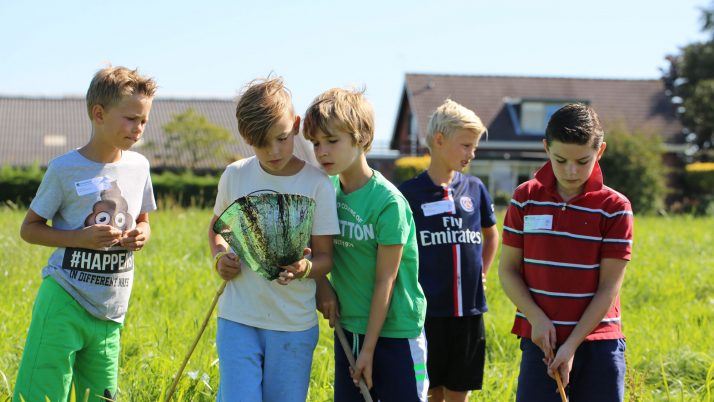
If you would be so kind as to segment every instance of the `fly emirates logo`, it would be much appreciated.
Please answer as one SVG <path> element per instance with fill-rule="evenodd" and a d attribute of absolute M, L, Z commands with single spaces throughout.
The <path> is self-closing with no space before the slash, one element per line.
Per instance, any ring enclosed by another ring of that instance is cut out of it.
<path fill-rule="evenodd" d="M 425 230 L 419 231 L 419 239 L 422 246 L 428 246 L 446 244 L 481 244 L 482 240 L 480 231 L 473 231 L 469 229 L 462 230 L 463 218 L 458 218 L 450 216 L 443 216 L 442 221 L 444 230 L 435 232 Z"/>

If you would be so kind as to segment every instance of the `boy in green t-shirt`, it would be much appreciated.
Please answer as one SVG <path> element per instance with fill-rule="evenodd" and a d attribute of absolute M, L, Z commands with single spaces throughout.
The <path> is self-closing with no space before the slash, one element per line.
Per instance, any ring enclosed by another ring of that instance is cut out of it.
<path fill-rule="evenodd" d="M 368 166 L 365 154 L 370 148 L 374 133 L 372 108 L 360 91 L 331 89 L 318 96 L 306 110 L 304 124 L 304 136 L 313 142 L 317 160 L 332 179 L 336 189 L 340 234 L 334 237 L 332 281 L 341 311 L 324 306 L 334 305 L 334 297 L 326 281 L 318 284 L 318 306 L 332 323 L 337 317 L 352 344 L 356 362 L 355 369 L 351 371 L 345 355 L 340 350 L 339 342 L 335 340 L 335 376 L 334 397 L 336 401 L 362 401 L 356 385 L 361 377 L 370 389 L 374 399 L 384 401 L 427 401 L 426 347 L 423 326 L 427 301 L 418 282 L 418 255 L 414 222 L 408 202 L 398 190 L 378 172 Z"/>

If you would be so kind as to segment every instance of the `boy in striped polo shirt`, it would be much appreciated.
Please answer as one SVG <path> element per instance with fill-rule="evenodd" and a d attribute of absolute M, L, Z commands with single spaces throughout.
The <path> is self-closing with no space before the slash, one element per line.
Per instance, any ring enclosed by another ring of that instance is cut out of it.
<path fill-rule="evenodd" d="M 532 180 L 522 184 L 515 190 L 504 221 L 503 244 L 499 269 L 500 280 L 506 294 L 518 308 L 512 332 L 521 338 L 522 359 L 518 383 L 517 401 L 559 401 L 553 370 L 558 370 L 572 402 L 593 401 L 624 401 L 625 343 L 621 328 L 619 292 L 631 253 L 633 230 L 633 216 L 630 203 L 625 196 L 604 185 L 598 161 L 606 148 L 603 130 L 594 109 L 582 104 L 569 104 L 555 112 L 547 125 L 544 146 L 549 159 Z"/>

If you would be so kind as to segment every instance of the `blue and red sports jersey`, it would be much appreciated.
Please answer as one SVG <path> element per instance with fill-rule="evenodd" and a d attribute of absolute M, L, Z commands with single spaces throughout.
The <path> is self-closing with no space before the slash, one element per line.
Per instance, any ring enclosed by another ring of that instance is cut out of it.
<path fill-rule="evenodd" d="M 456 172 L 451 183 L 445 187 L 435 184 L 425 171 L 416 177 L 403 183 L 399 188 L 409 202 L 412 209 L 417 231 L 417 238 L 419 250 L 419 281 L 427 298 L 427 316 L 448 316 L 457 317 L 481 314 L 488 311 L 482 281 L 482 227 L 490 227 L 496 224 L 496 220 L 491 199 L 483 183 L 478 178 Z"/>
<path fill-rule="evenodd" d="M 504 221 L 503 244 L 523 250 L 523 279 L 534 300 L 555 325 L 558 344 L 562 344 L 573 330 L 598 289 L 600 265 L 602 258 L 630 260 L 632 248 L 633 230 L 633 216 L 630 203 L 625 196 L 604 185 L 600 168 L 597 163 L 581 194 L 566 202 L 558 195 L 555 176 L 549 161 L 536 173 L 535 178 L 522 184 L 515 190 Z M 613 305 L 597 327 L 587 336 L 585 340 L 602 340 L 623 338 L 619 294 Z M 532 326 L 521 312 L 517 311 L 512 332 L 517 335 L 530 339 Z"/>

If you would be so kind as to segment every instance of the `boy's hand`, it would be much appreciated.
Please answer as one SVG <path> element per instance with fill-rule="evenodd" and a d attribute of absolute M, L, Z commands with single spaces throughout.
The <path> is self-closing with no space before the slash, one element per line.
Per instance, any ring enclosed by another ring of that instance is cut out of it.
<path fill-rule="evenodd" d="M 318 311 L 320 311 L 325 319 L 327 319 L 331 328 L 334 328 L 335 323 L 339 318 L 339 305 L 337 297 L 332 287 L 326 278 L 322 278 L 317 284 L 316 295 L 316 304 Z"/>
<path fill-rule="evenodd" d="M 548 317 L 543 314 L 543 317 L 539 319 L 534 319 L 530 322 L 532 326 L 531 337 L 532 342 L 538 346 L 543 351 L 546 360 L 546 364 L 550 364 L 554 356 L 554 351 L 556 347 L 556 331 L 552 322 Z"/>
<path fill-rule="evenodd" d="M 84 248 L 98 250 L 103 250 L 113 246 L 120 242 L 122 235 L 122 231 L 110 225 L 95 224 L 81 229 L 78 241 L 78 246 Z"/>
<path fill-rule="evenodd" d="M 241 270 L 240 265 L 240 259 L 235 253 L 229 253 L 222 256 L 216 263 L 216 270 L 218 274 L 223 280 L 228 281 L 233 279 L 239 274 Z"/>
<path fill-rule="evenodd" d="M 297 279 L 303 278 L 307 271 L 308 264 L 309 264 L 305 258 L 303 258 L 289 265 L 285 266 L 280 266 L 285 270 L 281 272 L 276 280 L 279 284 L 284 285 L 289 284 L 292 280 Z M 303 254 L 304 257 L 311 253 L 311 248 L 305 248 Z"/>
<path fill-rule="evenodd" d="M 143 230 L 139 225 L 137 227 L 129 231 L 123 233 L 120 241 L 120 245 L 128 250 L 137 251 L 141 249 L 147 240 L 147 239 Z"/>
<path fill-rule="evenodd" d="M 368 353 L 363 349 L 360 353 L 355 363 L 355 369 L 350 368 L 351 376 L 355 385 L 355 386 L 359 386 L 360 377 L 364 380 L 366 384 L 368 389 L 371 389 L 373 385 L 372 382 L 372 375 L 373 355 L 372 353 Z"/>
<path fill-rule="evenodd" d="M 569 374 L 572 368 L 573 361 L 575 352 L 575 348 L 572 348 L 566 341 L 558 350 L 555 356 L 549 364 L 543 360 L 548 366 L 548 375 L 555 379 L 554 371 L 558 369 L 564 388 L 569 384 Z"/>

